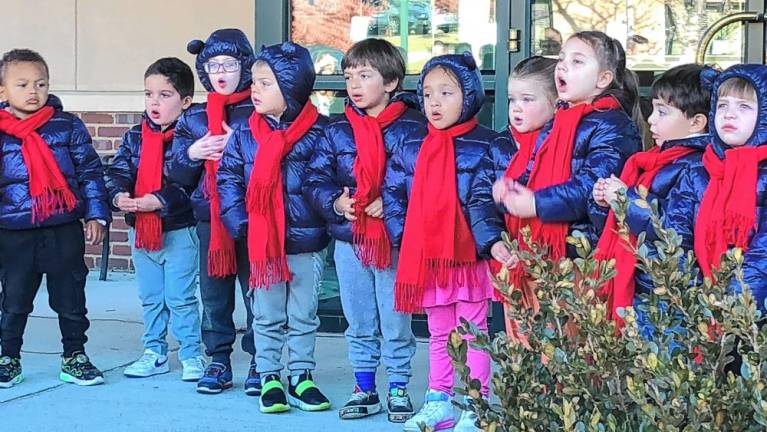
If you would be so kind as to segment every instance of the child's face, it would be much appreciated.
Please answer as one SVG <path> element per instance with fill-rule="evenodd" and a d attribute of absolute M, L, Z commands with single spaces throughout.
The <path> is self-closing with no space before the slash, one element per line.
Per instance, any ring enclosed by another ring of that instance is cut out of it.
<path fill-rule="evenodd" d="M 736 147 L 743 146 L 753 134 L 756 125 L 758 112 L 757 101 L 749 98 L 745 99 L 740 96 L 727 95 L 719 97 L 716 105 L 715 118 L 715 127 L 718 134 L 724 143 L 732 147 Z"/>
<path fill-rule="evenodd" d="M 432 125 L 438 129 L 446 129 L 455 124 L 459 119 L 461 114 L 463 102 L 463 96 L 460 84 L 450 75 L 441 68 L 435 68 L 426 75 L 424 79 L 423 88 L 424 108 L 427 119 Z"/>
<path fill-rule="evenodd" d="M 648 120 L 653 139 L 656 145 L 661 146 L 667 141 L 680 139 L 701 131 L 696 131 L 694 123 L 696 119 L 694 118 L 690 119 L 679 109 L 671 105 L 666 101 L 660 98 L 655 98 L 652 100 L 653 110 Z"/>
<path fill-rule="evenodd" d="M 537 80 L 533 79 L 510 79 L 508 87 L 509 111 L 509 124 L 519 132 L 524 133 L 534 131 L 540 129 L 548 121 L 553 117 L 555 109 L 554 102 L 544 89 L 545 86 Z"/>
<path fill-rule="evenodd" d="M 280 117 L 283 112 L 287 109 L 287 105 L 280 89 L 276 78 L 271 68 L 266 64 L 258 62 L 252 67 L 252 75 L 251 98 L 256 110 L 259 114 Z"/>
<path fill-rule="evenodd" d="M 209 58 L 205 64 L 205 69 L 215 92 L 225 95 L 229 95 L 234 93 L 239 85 L 241 74 L 241 65 L 238 59 L 231 56 L 221 55 Z"/>
<path fill-rule="evenodd" d="M 346 84 L 346 89 L 349 97 L 357 107 L 365 111 L 369 116 L 377 116 L 380 112 L 384 110 L 390 99 L 389 94 L 395 90 L 398 84 L 396 80 L 388 84 L 384 84 L 384 80 L 379 71 L 368 64 L 367 65 L 344 69 L 344 76 Z"/>
<path fill-rule="evenodd" d="M 611 84 L 613 77 L 612 71 L 600 71 L 600 65 L 595 51 L 591 46 L 577 37 L 573 37 L 567 41 L 560 52 L 555 74 L 555 79 L 559 98 L 572 104 L 589 103 L 606 88 Z"/>
<path fill-rule="evenodd" d="M 8 102 L 10 112 L 21 120 L 33 114 L 47 104 L 49 89 L 49 78 L 43 65 L 35 62 L 13 62 L 6 66 L 2 85 L 0 85 L 0 98 Z"/>
<path fill-rule="evenodd" d="M 178 92 L 164 75 L 155 74 L 149 76 L 144 80 L 145 110 L 150 119 L 164 130 L 179 118 L 182 113 L 192 103 L 192 98 L 188 96 L 182 99 Z"/>

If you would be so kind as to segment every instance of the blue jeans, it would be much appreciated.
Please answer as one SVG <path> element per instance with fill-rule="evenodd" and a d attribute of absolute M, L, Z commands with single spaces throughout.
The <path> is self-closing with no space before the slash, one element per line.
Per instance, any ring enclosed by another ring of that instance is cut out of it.
<path fill-rule="evenodd" d="M 375 372 L 382 358 L 390 383 L 408 383 L 412 375 L 411 360 L 415 353 L 416 343 L 411 327 L 411 315 L 399 313 L 394 310 L 394 288 L 398 251 L 393 251 L 392 268 L 381 271 L 364 267 L 356 255 L 351 244 L 347 242 L 336 241 L 334 257 L 340 286 L 340 294 L 344 315 L 349 324 L 345 334 L 349 348 L 349 359 L 354 372 Z"/>
<path fill-rule="evenodd" d="M 173 334 L 180 344 L 179 359 L 184 360 L 201 355 L 200 318 L 198 300 L 196 296 L 198 265 L 199 242 L 193 227 L 187 227 L 163 233 L 163 248 L 155 252 L 135 248 L 135 232 L 132 228 L 129 232 L 129 241 L 131 245 L 139 293 L 143 308 L 144 332 L 143 339 L 144 347 L 163 355 L 167 355 L 168 345 L 166 338 L 169 322 Z"/>

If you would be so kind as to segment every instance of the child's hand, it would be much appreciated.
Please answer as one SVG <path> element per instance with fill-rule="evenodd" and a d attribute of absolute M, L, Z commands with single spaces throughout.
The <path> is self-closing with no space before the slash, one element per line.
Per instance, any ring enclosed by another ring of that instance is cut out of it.
<path fill-rule="evenodd" d="M 605 180 L 604 198 L 607 203 L 610 203 L 616 200 L 617 198 L 618 191 L 626 188 L 626 185 L 618 178 L 613 175 L 609 178 Z"/>
<path fill-rule="evenodd" d="M 114 202 L 115 206 L 124 212 L 128 213 L 132 213 L 137 211 L 136 203 L 134 199 L 130 198 L 130 194 L 126 192 L 122 192 L 115 195 Z"/>
<path fill-rule="evenodd" d="M 190 159 L 195 161 L 204 160 L 210 160 L 217 161 L 221 159 L 225 147 L 232 132 L 232 129 L 225 123 L 221 123 L 226 133 L 222 135 L 218 135 L 214 136 L 209 132 L 190 146 L 187 152 Z"/>
<path fill-rule="evenodd" d="M 509 188 L 504 197 L 502 203 L 509 213 L 520 218 L 531 218 L 536 216 L 535 199 L 534 191 L 516 182 L 507 184 Z"/>
<path fill-rule="evenodd" d="M 152 194 L 148 194 L 140 198 L 135 199 L 136 207 L 138 212 L 153 212 L 163 208 L 163 205 L 156 195 Z"/>
<path fill-rule="evenodd" d="M 349 196 L 349 188 L 344 186 L 342 195 L 338 197 L 334 203 L 334 208 L 336 212 L 343 215 L 347 220 L 352 221 L 356 220 L 356 216 L 354 216 L 355 211 L 353 205 L 357 201 Z"/>
<path fill-rule="evenodd" d="M 592 196 L 596 204 L 602 207 L 609 207 L 609 203 L 605 199 L 605 195 L 606 179 L 599 178 L 595 184 L 592 192 Z"/>
<path fill-rule="evenodd" d="M 504 178 L 499 179 L 493 184 L 492 191 L 493 198 L 496 203 L 502 203 L 505 196 L 508 191 L 508 186 L 509 182 Z"/>
<path fill-rule="evenodd" d="M 365 212 L 368 216 L 376 218 L 383 218 L 383 208 L 382 199 L 383 198 L 379 197 L 371 203 L 365 208 Z"/>
<path fill-rule="evenodd" d="M 495 260 L 499 262 L 504 266 L 510 269 L 516 267 L 519 261 L 518 257 L 514 254 L 511 253 L 505 245 L 503 241 L 497 241 L 491 248 L 491 254 Z"/>
<path fill-rule="evenodd" d="M 94 245 L 100 245 L 103 241 L 105 233 L 105 228 L 99 221 L 95 220 L 91 220 L 86 223 L 86 240 L 89 244 Z"/>

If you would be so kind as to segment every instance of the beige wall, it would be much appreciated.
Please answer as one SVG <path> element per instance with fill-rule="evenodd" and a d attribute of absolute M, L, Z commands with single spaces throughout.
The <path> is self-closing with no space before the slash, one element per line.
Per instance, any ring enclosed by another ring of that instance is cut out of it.
<path fill-rule="evenodd" d="M 3 12 L 15 18 L 3 22 L 0 51 L 4 52 L 12 48 L 27 47 L 39 51 L 48 61 L 51 71 L 52 90 L 63 97 L 66 109 L 81 111 L 138 111 L 142 109 L 143 72 L 152 61 L 163 56 L 177 56 L 193 67 L 195 58 L 187 53 L 185 48 L 188 41 L 195 38 L 205 39 L 214 29 L 229 27 L 241 28 L 253 40 L 255 33 L 255 0 L 2 0 Z"/>

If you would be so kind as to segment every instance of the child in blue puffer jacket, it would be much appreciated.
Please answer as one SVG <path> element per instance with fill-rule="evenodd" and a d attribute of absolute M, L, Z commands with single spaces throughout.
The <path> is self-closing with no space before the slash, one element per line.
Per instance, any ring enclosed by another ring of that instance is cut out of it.
<path fill-rule="evenodd" d="M 186 49 L 196 56 L 196 68 L 199 79 L 208 93 L 206 103 L 192 106 L 180 117 L 175 129 L 173 144 L 174 161 L 169 172 L 171 180 L 185 187 L 194 188 L 191 197 L 200 245 L 199 273 L 200 277 L 200 293 L 203 309 L 201 332 L 207 355 L 212 357 L 204 375 L 198 382 L 197 392 L 207 394 L 218 394 L 234 385 L 230 359 L 236 337 L 233 316 L 237 278 L 247 314 L 247 330 L 241 341 L 242 349 L 252 357 L 244 386 L 246 395 L 256 396 L 260 394 L 260 378 L 255 367 L 255 348 L 252 331 L 252 313 L 248 296 L 248 271 L 247 248 L 243 241 L 235 242 L 227 232 L 221 220 L 221 202 L 216 186 L 216 174 L 223 151 L 233 128 L 247 120 L 254 108 L 250 97 L 251 69 L 254 59 L 253 49 L 246 35 L 239 29 L 221 29 L 213 32 L 206 41 L 192 40 Z"/>
<path fill-rule="evenodd" d="M 231 136 L 221 161 L 218 177 L 218 188 L 221 198 L 221 217 L 231 236 L 247 245 L 250 270 L 249 286 L 257 355 L 257 370 L 262 380 L 260 411 L 266 413 L 285 412 L 293 406 L 305 411 L 319 411 L 329 409 L 330 403 L 311 378 L 316 365 L 314 353 L 317 327 L 318 290 L 325 256 L 324 250 L 329 242 L 325 222 L 304 197 L 301 191 L 308 167 L 327 120 L 310 101 L 315 75 L 310 53 L 303 47 L 291 42 L 284 43 L 262 48 L 256 58 L 252 70 L 253 82 L 251 98 L 256 109 L 246 123 L 239 125 Z M 288 392 L 284 390 L 280 376 L 283 366 L 282 353 L 286 344 L 288 348 Z"/>
<path fill-rule="evenodd" d="M 169 371 L 167 334 L 169 323 L 173 334 L 180 344 L 178 356 L 183 367 L 182 381 L 197 381 L 202 377 L 204 366 L 201 349 L 197 286 L 199 243 L 194 227 L 196 223 L 189 196 L 194 187 L 183 188 L 167 178 L 173 158 L 171 142 L 178 117 L 191 106 L 194 89 L 194 76 L 188 65 L 176 58 L 162 58 L 150 65 L 144 74 L 145 104 L 144 120 L 127 132 L 107 172 L 107 185 L 113 207 L 124 212 L 126 223 L 131 227 L 129 235 L 138 288 L 144 315 L 143 356 L 124 370 L 124 375 L 136 378 L 147 377 Z"/>
<path fill-rule="evenodd" d="M 349 401 L 338 412 L 342 419 L 360 418 L 381 412 L 381 405 L 375 383 L 375 374 L 382 357 L 388 377 L 387 408 L 390 422 L 403 422 L 413 415 L 413 408 L 406 388 L 412 374 L 411 360 L 415 352 L 415 340 L 411 328 L 411 315 L 394 311 L 394 281 L 406 208 L 406 204 L 390 194 L 386 185 L 404 174 L 389 169 L 392 155 L 407 141 L 419 146 L 426 133 L 426 120 L 420 112 L 414 95 L 394 93 L 400 89 L 405 75 L 405 62 L 396 47 L 381 39 L 367 39 L 355 44 L 346 54 L 342 62 L 349 97 L 345 114 L 332 120 L 326 128 L 310 166 L 311 172 L 304 186 L 305 195 L 328 222 L 330 234 L 336 239 L 334 257 L 339 280 L 341 300 L 345 317 L 349 324 L 345 334 L 349 345 L 349 358 L 357 382 Z"/>
<path fill-rule="evenodd" d="M 64 349 L 60 377 L 63 381 L 80 385 L 103 384 L 103 375 L 91 362 L 84 350 L 89 322 L 86 316 L 85 284 L 88 270 L 84 262 L 85 240 L 94 245 L 100 244 L 104 236 L 104 227 L 111 219 L 103 177 L 103 168 L 85 125 L 77 117 L 64 111 L 58 98 L 49 94 L 49 72 L 47 64 L 38 53 L 23 48 L 6 52 L 0 61 L 0 94 L 5 101 L 0 107 L 0 147 L 2 151 L 0 163 L 0 260 L 2 264 L 0 302 L 0 344 L 2 348 L 0 359 L 0 388 L 8 388 L 23 381 L 20 358 L 23 335 L 36 293 L 45 273 L 50 305 L 58 315 Z M 84 217 L 86 221 L 85 237 L 81 221 Z"/>

